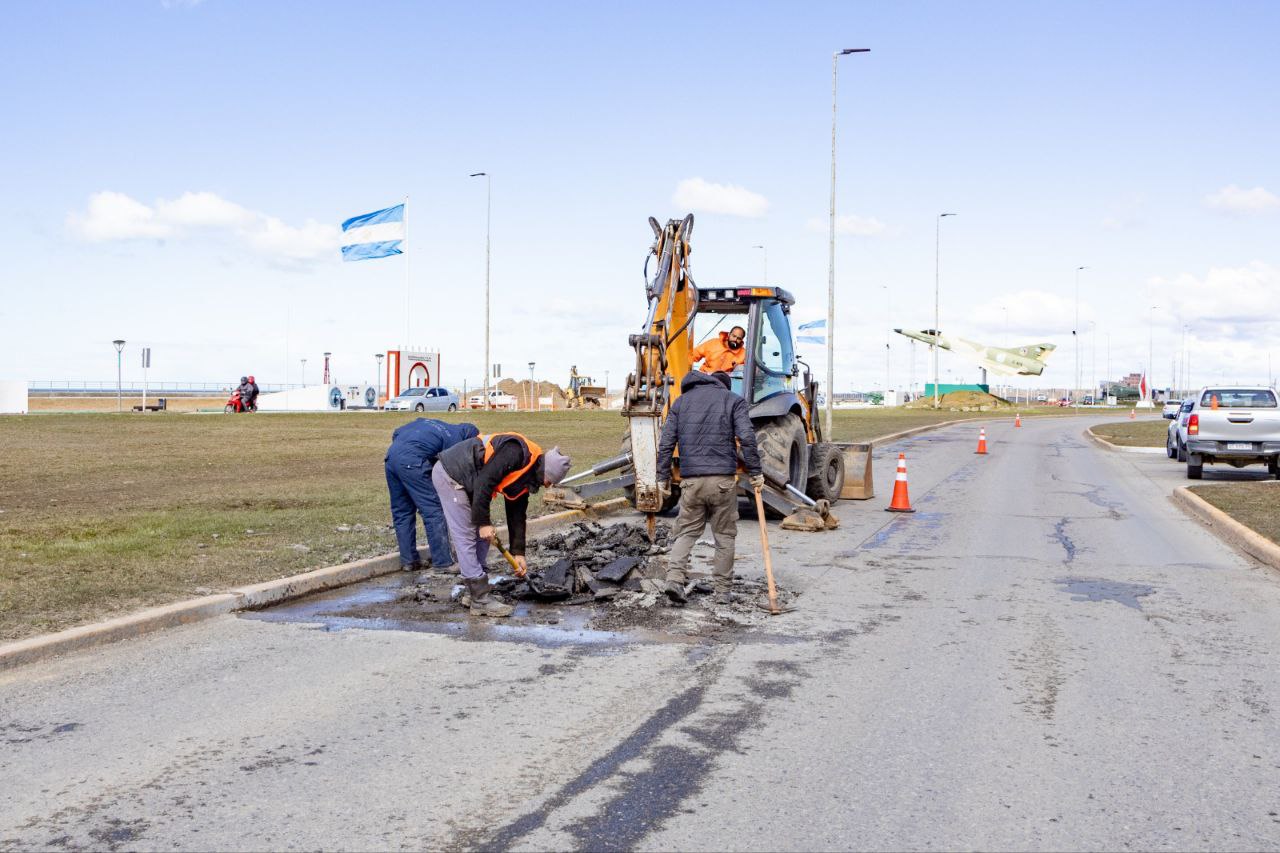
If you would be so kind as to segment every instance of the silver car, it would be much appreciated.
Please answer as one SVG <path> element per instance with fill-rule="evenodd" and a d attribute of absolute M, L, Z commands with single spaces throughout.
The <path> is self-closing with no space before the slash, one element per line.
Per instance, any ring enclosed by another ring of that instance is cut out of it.
<path fill-rule="evenodd" d="M 388 411 L 412 411 L 416 412 L 435 411 L 454 412 L 460 407 L 457 395 L 442 387 L 417 387 L 405 389 L 400 395 L 387 401 L 384 408 Z"/>

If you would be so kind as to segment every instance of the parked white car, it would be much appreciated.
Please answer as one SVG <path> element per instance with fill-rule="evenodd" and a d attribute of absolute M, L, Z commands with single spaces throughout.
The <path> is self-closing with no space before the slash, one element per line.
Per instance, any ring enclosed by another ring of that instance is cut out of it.
<path fill-rule="evenodd" d="M 489 408 L 514 410 L 517 406 L 517 400 L 514 396 L 492 388 L 489 392 Z M 481 409 L 485 408 L 483 392 L 469 396 L 468 407 L 472 409 Z"/>
<path fill-rule="evenodd" d="M 442 387 L 418 387 L 405 389 L 400 395 L 387 401 L 384 408 L 388 411 L 412 411 L 416 412 L 435 411 L 454 412 L 459 408 L 459 400 L 457 395 Z"/>
<path fill-rule="evenodd" d="M 1181 401 L 1180 407 L 1172 418 L 1167 431 L 1166 451 L 1169 458 L 1175 458 L 1181 462 L 1186 462 L 1186 426 L 1195 401 L 1195 397 L 1188 397 Z"/>

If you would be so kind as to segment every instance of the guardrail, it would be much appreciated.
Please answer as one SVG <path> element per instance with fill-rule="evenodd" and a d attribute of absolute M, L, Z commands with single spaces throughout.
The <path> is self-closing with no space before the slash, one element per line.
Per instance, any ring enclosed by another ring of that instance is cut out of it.
<path fill-rule="evenodd" d="M 34 380 L 28 382 L 28 393 L 43 396 L 115 396 L 118 385 L 113 381 L 69 380 Z M 238 383 L 182 382 L 156 382 L 147 384 L 146 389 L 148 396 L 195 396 L 206 395 L 216 396 L 231 393 Z M 264 393 L 301 388 L 301 384 L 260 384 L 260 391 Z M 143 383 L 130 382 L 119 385 L 120 394 L 139 395 L 144 391 Z"/>

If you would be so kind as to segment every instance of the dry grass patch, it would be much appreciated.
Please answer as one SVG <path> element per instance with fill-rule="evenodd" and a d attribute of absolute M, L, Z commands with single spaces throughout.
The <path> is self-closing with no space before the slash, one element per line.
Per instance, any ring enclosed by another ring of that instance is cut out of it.
<path fill-rule="evenodd" d="M 1163 418 L 1158 421 L 1127 421 L 1097 425 L 1090 428 L 1093 433 L 1116 445 L 1143 447 L 1166 447 L 1169 421 Z"/>
<path fill-rule="evenodd" d="M 1272 481 L 1252 482 L 1238 482 L 1192 487 L 1190 491 L 1246 526 L 1280 545 L 1280 482 Z"/>

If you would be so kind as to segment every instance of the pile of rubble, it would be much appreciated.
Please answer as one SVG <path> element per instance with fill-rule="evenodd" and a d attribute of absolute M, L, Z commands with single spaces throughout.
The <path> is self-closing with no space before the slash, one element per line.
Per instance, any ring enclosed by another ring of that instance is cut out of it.
<path fill-rule="evenodd" d="M 502 577 L 493 583 L 495 593 L 508 599 L 556 602 L 572 605 L 612 599 L 624 592 L 655 592 L 661 590 L 665 566 L 661 556 L 666 553 L 670 530 L 667 524 L 658 524 L 652 545 L 643 527 L 622 523 L 605 527 L 593 522 L 578 522 L 565 531 L 550 534 L 528 545 L 529 573 L 525 579 Z"/>

